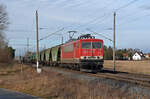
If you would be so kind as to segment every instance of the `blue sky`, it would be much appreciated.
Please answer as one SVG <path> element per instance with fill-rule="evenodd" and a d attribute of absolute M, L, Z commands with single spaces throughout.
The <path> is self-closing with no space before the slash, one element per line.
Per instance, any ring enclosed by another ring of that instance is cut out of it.
<path fill-rule="evenodd" d="M 40 38 L 44 37 L 54 32 L 64 28 L 64 30 L 40 42 L 40 47 L 41 49 L 45 47 L 47 48 L 61 43 L 61 36 L 62 34 L 67 42 L 68 38 L 68 32 L 66 31 L 75 30 L 79 32 L 75 34 L 75 38 L 81 34 L 92 33 L 86 30 L 88 28 L 94 31 L 104 35 L 110 38 L 112 38 L 113 31 L 107 28 L 112 28 L 113 24 L 113 13 L 115 10 L 117 14 L 116 19 L 117 26 L 116 29 L 116 44 L 117 48 L 138 48 L 146 52 L 150 52 L 150 45 L 149 41 L 150 33 L 150 27 L 149 29 L 150 24 L 149 19 L 150 21 L 150 0 L 1 0 L 0 3 L 4 4 L 7 8 L 7 10 L 9 17 L 10 24 L 8 30 L 4 31 L 6 36 L 9 41 L 9 45 L 11 45 L 17 49 L 17 54 L 25 51 L 26 49 L 25 43 L 26 45 L 27 40 L 25 39 L 30 38 L 30 50 L 35 50 L 35 43 L 36 45 L 35 36 L 35 11 L 38 10 L 39 16 L 39 28 L 46 28 L 39 30 Z M 96 37 L 104 40 L 105 45 L 112 46 L 112 42 L 100 36 L 96 35 Z"/>

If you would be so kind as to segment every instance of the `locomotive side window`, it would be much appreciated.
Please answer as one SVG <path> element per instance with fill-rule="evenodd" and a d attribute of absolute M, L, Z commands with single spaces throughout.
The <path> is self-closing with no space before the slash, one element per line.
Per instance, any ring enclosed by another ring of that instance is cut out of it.
<path fill-rule="evenodd" d="M 73 44 L 65 46 L 64 45 L 63 52 L 72 52 L 73 50 Z"/>
<path fill-rule="evenodd" d="M 92 43 L 93 49 L 95 49 L 101 48 L 101 42 L 94 42 Z"/>

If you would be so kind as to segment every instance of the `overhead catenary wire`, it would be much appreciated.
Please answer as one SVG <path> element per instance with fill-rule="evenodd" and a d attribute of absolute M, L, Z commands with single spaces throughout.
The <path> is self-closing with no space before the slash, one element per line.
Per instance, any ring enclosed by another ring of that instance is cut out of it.
<path fill-rule="evenodd" d="M 87 28 L 88 31 L 93 32 L 93 33 L 102 37 L 112 42 L 113 40 L 103 35 L 91 30 L 92 29 Z"/>
<path fill-rule="evenodd" d="M 64 7 L 69 7 L 76 8 L 82 5 L 86 5 L 85 4 L 84 0 L 83 2 L 77 2 L 77 4 L 73 3 L 69 3 L 72 4 L 67 6 L 66 4 Z M 92 0 L 88 0 L 88 4 L 89 2 L 90 1 Z M 80 1 L 82 0 L 78 0 Z M 68 2 L 68 1 L 67 0 L 67 2 Z"/>
<path fill-rule="evenodd" d="M 105 19 L 102 20 L 100 19 L 103 18 L 108 18 L 108 16 L 112 14 L 113 11 L 112 11 L 108 13 L 104 13 L 104 14 L 93 19 L 88 21 L 87 22 L 83 24 L 79 24 L 79 25 L 75 27 L 79 28 L 80 26 L 80 28 L 88 25 L 93 23 L 94 22 L 98 21 L 96 20 L 101 20 L 100 22 L 103 22 L 104 20 Z M 112 2 L 109 3 L 100 9 L 103 10 L 108 7 L 108 5 L 112 4 Z M 74 26 L 75 25 L 70 25 L 66 27 L 66 28 Z M 96 13 L 92 13 L 92 15 L 94 14 Z M 114 1 L 113 0 L 113 2 L 114 2 Z"/>
<path fill-rule="evenodd" d="M 112 12 L 116 12 L 131 5 L 132 4 L 136 3 L 136 2 L 140 0 L 132 0 L 132 1 L 120 7 L 115 9 L 115 11 L 112 11 L 108 14 L 114 13 Z M 96 21 L 102 17 L 102 18 L 105 17 L 106 19 L 106 14 L 104 12 L 104 15 L 96 18 L 86 23 L 87 24 L 91 23 Z M 102 21 L 104 21 L 103 19 Z M 107 6 L 106 5 L 106 7 L 107 7 Z M 104 8 L 105 8 L 105 7 L 104 6 Z M 84 25 L 83 24 L 83 26 L 84 26 Z"/>
<path fill-rule="evenodd" d="M 108 18 L 108 17 L 110 13 L 108 14 L 103 13 L 105 14 L 103 15 L 92 20 L 83 24 L 78 26 L 79 27 L 84 27 L 98 20 L 98 18 L 100 19 L 101 18 L 102 20 L 99 22 L 103 22 L 105 20 L 103 19 L 102 18 Z"/>
<path fill-rule="evenodd" d="M 90 24 L 92 24 L 93 22 L 96 22 L 96 23 L 98 22 L 97 20 L 101 19 L 101 18 L 109 18 L 107 17 L 108 15 L 106 16 L 105 12 L 104 15 L 100 16 L 83 24 L 81 24 L 79 26 L 77 26 L 77 29 L 79 27 L 81 28 L 81 27 L 84 27 Z M 130 1 L 130 2 L 118 8 L 115 9 L 115 13 L 116 11 L 120 11 L 122 9 L 126 8 L 127 7 L 137 2 L 137 1 L 139 1 L 139 0 L 132 0 L 132 1 Z M 99 22 L 100 23 L 105 21 L 104 19 Z M 114 11 L 111 11 L 109 14 L 113 13 Z M 68 27 L 71 27 L 71 26 L 68 26 Z M 104 8 L 106 8 L 104 7 Z M 96 21 L 97 21 L 97 22 Z"/>
<path fill-rule="evenodd" d="M 104 21 L 104 19 L 101 19 L 101 18 L 108 18 L 108 17 L 113 11 L 110 11 L 109 13 L 106 14 L 105 12 L 103 15 L 95 18 L 96 18 L 86 23 L 85 23 L 85 26 L 86 24 L 89 24 L 94 22 L 96 22 L 96 21 L 100 23 Z M 105 7 L 102 8 L 103 11 L 105 8 L 107 8 L 109 5 L 112 4 L 112 2 L 114 2 L 114 1 L 108 3 Z M 118 1 L 116 0 L 115 2 Z M 100 19 L 100 20 L 99 19 Z M 98 21 L 99 20 L 99 21 Z M 84 26 L 84 25 L 83 26 Z"/>
<path fill-rule="evenodd" d="M 128 3 L 116 9 L 115 10 L 116 13 L 118 11 L 129 6 L 137 2 L 138 1 L 140 0 L 133 0 Z"/>
<path fill-rule="evenodd" d="M 138 1 L 140 0 L 133 0 L 128 3 L 114 10 L 116 11 L 120 11 L 120 10 L 125 8 L 137 2 Z M 100 21 L 103 22 L 105 20 Z M 96 21 L 96 20 L 97 19 L 93 20 Z M 107 39 L 107 38 L 106 37 L 106 39 Z"/>
<path fill-rule="evenodd" d="M 46 39 L 51 36 L 59 32 L 64 30 L 64 28 L 60 29 L 44 37 L 38 40 L 40 41 Z"/>
<path fill-rule="evenodd" d="M 115 11 L 111 11 L 111 13 L 116 12 L 131 5 L 137 2 L 138 1 L 140 0 L 133 0 L 128 3 L 120 7 L 115 9 Z M 98 23 L 100 23 L 104 21 L 104 19 L 100 22 Z M 93 20 L 94 21 L 96 21 L 96 20 L 97 19 Z M 105 15 L 104 17 L 106 17 Z M 97 22 L 98 22 L 99 21 L 97 21 Z"/>
<path fill-rule="evenodd" d="M 121 16 L 119 17 L 122 17 L 117 19 L 120 20 L 119 22 L 119 26 L 121 24 L 123 23 L 126 23 L 127 22 L 126 19 L 128 18 L 129 20 L 130 17 L 134 17 L 138 16 L 138 14 L 143 15 L 144 11 L 146 12 L 147 9 L 142 9 L 144 10 L 140 9 L 142 10 L 137 10 L 133 12 L 129 13 L 125 14 L 127 15 Z M 137 8 L 137 9 L 141 7 L 139 6 L 135 8 Z M 146 14 L 145 16 L 147 16 Z M 133 13 L 134 13 L 134 14 L 133 15 Z M 141 13 L 142 14 L 140 14 L 140 13 Z M 135 18 L 135 19 L 136 19 L 137 18 Z M 121 23 L 120 22 L 121 20 Z"/>
<path fill-rule="evenodd" d="M 11 32 L 34 32 L 36 31 L 24 30 L 16 30 L 18 29 L 14 30 L 16 29 L 12 30 L 8 29 L 10 30 L 6 30 L 4 31 Z"/>
<path fill-rule="evenodd" d="M 130 21 L 130 23 L 133 22 L 137 21 L 148 16 L 150 16 L 150 13 L 149 13 L 145 15 L 140 17 L 135 18 L 131 20 Z M 129 23 L 129 21 L 126 21 L 124 22 L 119 24 L 116 26 L 121 26 L 126 24 L 130 24 Z"/>
<path fill-rule="evenodd" d="M 20 46 L 28 46 L 26 45 L 28 44 L 10 44 L 8 45 Z M 29 46 L 34 46 L 32 45 L 28 45 Z"/>

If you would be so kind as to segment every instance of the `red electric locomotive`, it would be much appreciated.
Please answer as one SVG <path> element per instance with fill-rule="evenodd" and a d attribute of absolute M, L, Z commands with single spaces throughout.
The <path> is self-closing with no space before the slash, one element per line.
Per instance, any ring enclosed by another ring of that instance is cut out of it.
<path fill-rule="evenodd" d="M 103 40 L 99 39 L 95 39 L 95 37 L 94 37 L 89 34 L 85 35 L 83 35 L 78 38 L 77 40 L 73 40 L 66 43 L 61 46 L 61 63 L 64 64 L 71 64 L 72 67 L 82 70 L 91 71 L 89 72 L 100 70 L 103 68 Z"/>

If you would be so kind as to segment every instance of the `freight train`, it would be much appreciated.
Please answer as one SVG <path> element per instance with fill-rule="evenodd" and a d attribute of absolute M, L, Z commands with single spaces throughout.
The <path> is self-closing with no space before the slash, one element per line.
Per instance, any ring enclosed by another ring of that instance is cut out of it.
<path fill-rule="evenodd" d="M 51 48 L 46 49 L 41 51 L 39 56 L 40 64 L 47 66 L 52 66 L 67 67 L 73 69 L 86 71 L 91 72 L 96 72 L 102 69 L 103 67 L 103 40 L 99 39 L 97 39 L 93 36 L 89 35 L 91 34 L 85 34 L 87 35 L 83 35 L 79 37 L 78 38 L 78 39 L 69 40 L 69 41 L 63 44 L 55 46 Z M 28 57 L 28 61 L 33 62 L 31 63 L 36 63 L 36 54 L 34 53 L 29 56 Z"/>

